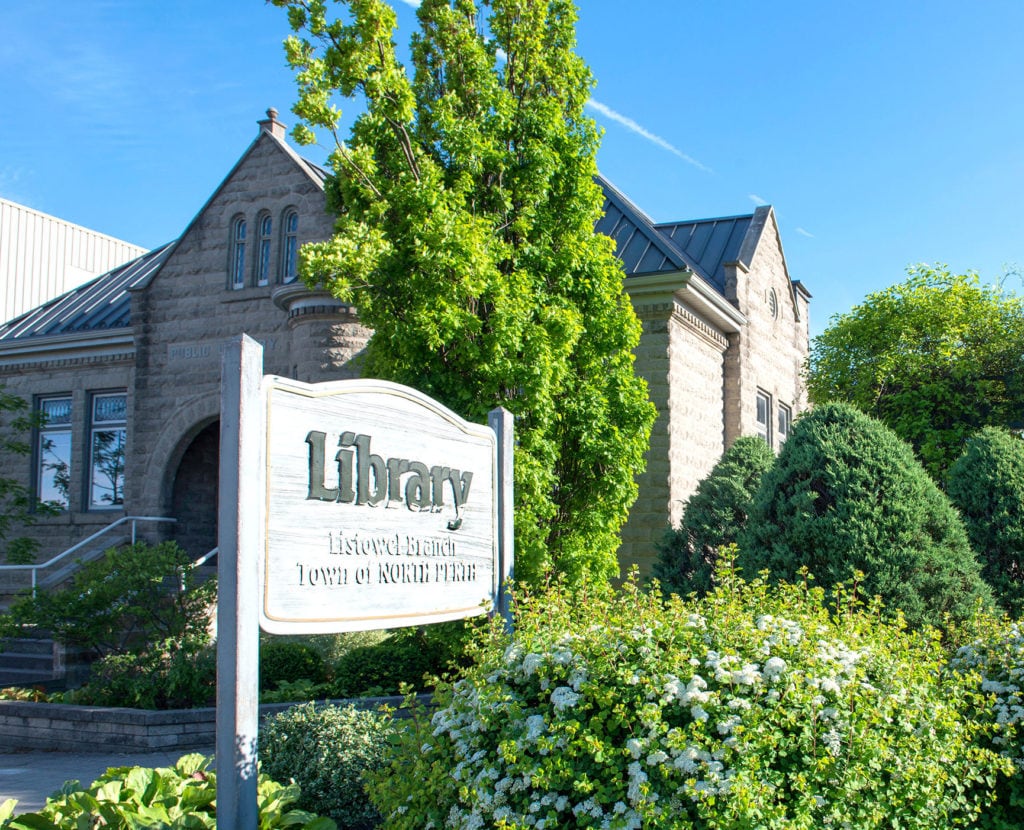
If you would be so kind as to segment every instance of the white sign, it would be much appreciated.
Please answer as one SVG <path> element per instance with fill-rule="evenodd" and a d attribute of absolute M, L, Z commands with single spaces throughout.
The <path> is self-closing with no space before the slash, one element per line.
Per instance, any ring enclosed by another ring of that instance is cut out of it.
<path fill-rule="evenodd" d="M 460 618 L 493 610 L 498 592 L 497 440 L 490 427 L 469 423 L 425 395 L 407 387 L 378 380 L 350 380 L 312 385 L 269 375 L 262 381 L 265 404 L 265 529 L 260 562 L 260 627 L 273 634 L 320 633 L 409 626 Z"/>

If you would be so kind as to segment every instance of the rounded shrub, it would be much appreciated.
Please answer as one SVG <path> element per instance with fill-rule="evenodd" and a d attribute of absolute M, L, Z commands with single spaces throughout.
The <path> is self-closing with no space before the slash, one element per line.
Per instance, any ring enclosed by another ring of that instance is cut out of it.
<path fill-rule="evenodd" d="M 740 538 L 741 562 L 749 576 L 765 569 L 773 579 L 794 581 L 805 568 L 826 589 L 850 579 L 856 570 L 864 573 L 858 589 L 866 597 L 880 596 L 887 612 L 901 611 L 910 625 L 942 624 L 945 614 L 958 621 L 970 617 L 977 601 L 991 602 L 991 592 L 980 577 L 980 569 L 957 513 L 912 454 L 911 449 L 884 425 L 846 404 L 829 404 L 814 409 L 797 421 L 774 466 L 765 475 L 752 504 L 749 520 Z"/>
<path fill-rule="evenodd" d="M 703 596 L 711 589 L 718 548 L 736 543 L 739 532 L 745 525 L 753 497 L 764 474 L 774 463 L 775 455 L 765 441 L 756 435 L 739 437 L 701 482 L 686 504 L 679 527 L 668 529 L 658 548 L 658 558 L 652 573 L 659 581 L 664 592 L 684 595 L 694 591 Z"/>
<path fill-rule="evenodd" d="M 972 546 L 982 563 L 982 575 L 992 588 L 999 604 L 1014 616 L 1018 616 L 1024 608 L 1024 441 L 1004 429 L 986 427 L 969 440 L 964 453 L 951 467 L 948 478 L 947 493 L 960 512 Z"/>
<path fill-rule="evenodd" d="M 327 667 L 320 653 L 311 645 L 301 642 L 285 640 L 272 640 L 261 644 L 259 657 L 260 683 L 261 690 L 272 690 L 282 683 L 292 683 L 305 680 L 315 684 L 323 683 L 327 678 Z"/>
<path fill-rule="evenodd" d="M 274 780 L 297 782 L 301 791 L 297 807 L 332 818 L 341 830 L 370 830 L 378 825 L 379 816 L 365 795 L 361 778 L 364 772 L 380 766 L 384 750 L 394 730 L 392 719 L 387 715 L 345 707 L 307 703 L 296 706 L 272 717 L 261 727 L 258 738 L 258 751 L 262 772 Z"/>
<path fill-rule="evenodd" d="M 963 826 L 977 816 L 988 793 L 983 782 L 1007 764 L 995 753 L 974 744 L 980 727 L 962 717 L 970 685 L 964 676 L 941 671 L 948 656 L 930 631 L 912 632 L 877 619 L 877 610 L 845 601 L 842 616 L 831 618 L 818 588 L 740 580 L 722 570 L 717 587 L 703 599 L 663 598 L 628 582 L 621 592 L 582 590 L 576 597 L 559 588 L 518 601 L 514 640 L 496 625 L 479 646 L 475 663 L 460 680 L 439 690 L 433 715 L 420 714 L 398 737 L 387 769 L 371 774 L 368 789 L 388 828 L 629 828 L 927 828 Z"/>

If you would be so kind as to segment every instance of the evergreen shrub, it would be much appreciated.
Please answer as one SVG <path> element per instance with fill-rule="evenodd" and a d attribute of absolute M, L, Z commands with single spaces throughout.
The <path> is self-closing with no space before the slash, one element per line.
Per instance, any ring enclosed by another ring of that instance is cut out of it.
<path fill-rule="evenodd" d="M 370 830 L 378 825 L 379 816 L 364 792 L 362 778 L 364 771 L 379 767 L 394 728 L 390 715 L 358 710 L 351 706 L 343 707 L 308 703 L 297 706 L 269 718 L 259 732 L 259 755 L 263 772 L 275 780 L 296 782 L 302 791 L 297 806 L 333 818 L 341 830 Z"/>
<path fill-rule="evenodd" d="M 701 482 L 686 504 L 679 528 L 668 528 L 658 547 L 658 559 L 652 572 L 665 593 L 687 594 L 694 591 L 703 596 L 711 589 L 718 549 L 736 542 L 740 530 L 745 526 L 751 502 L 763 476 L 775 461 L 775 455 L 765 441 L 756 435 L 739 437 Z"/>
<path fill-rule="evenodd" d="M 964 453 L 950 468 L 946 493 L 960 512 L 973 548 L 982 564 L 982 575 L 992 588 L 999 604 L 1016 618 L 1024 607 L 1024 441 L 1003 428 L 987 427 L 969 440 Z"/>
<path fill-rule="evenodd" d="M 910 448 L 884 425 L 846 404 L 828 404 L 816 408 L 797 421 L 774 466 L 766 473 L 752 503 L 750 517 L 740 538 L 741 562 L 749 577 L 765 568 L 773 579 L 794 581 L 804 567 L 827 590 L 850 579 L 855 570 L 864 573 L 858 589 L 865 597 L 881 596 L 886 612 L 901 611 L 910 625 L 942 624 L 946 614 L 956 621 L 970 618 L 977 601 L 991 602 L 991 592 L 980 577 L 980 569 L 957 513 L 915 458 Z"/>
<path fill-rule="evenodd" d="M 620 592 L 584 588 L 574 595 L 559 587 L 517 600 L 514 640 L 496 623 L 476 648 L 475 662 L 462 679 L 438 689 L 434 714 L 421 713 L 398 736 L 387 768 L 370 774 L 368 790 L 390 830 L 452 827 L 587 828 L 842 828 L 928 828 L 964 826 L 977 817 L 990 794 L 984 782 L 1009 764 L 977 743 L 981 727 L 964 718 L 977 678 L 943 671 L 948 656 L 932 630 L 908 631 L 898 623 L 878 622 L 878 604 L 864 609 L 843 593 L 841 615 L 830 617 L 820 588 L 741 580 L 722 566 L 716 587 L 704 599 L 663 598 L 628 581 Z"/>
<path fill-rule="evenodd" d="M 260 646 L 259 662 L 260 686 L 262 690 L 273 690 L 283 683 L 292 683 L 305 680 L 315 684 L 323 683 L 327 679 L 328 669 L 322 656 L 312 645 L 301 642 L 277 639 L 262 642 Z"/>

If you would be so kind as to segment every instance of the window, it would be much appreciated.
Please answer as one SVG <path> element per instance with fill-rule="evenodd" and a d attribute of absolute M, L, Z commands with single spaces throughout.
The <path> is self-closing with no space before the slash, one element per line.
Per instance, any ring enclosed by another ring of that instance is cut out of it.
<path fill-rule="evenodd" d="M 298 226 L 298 212 L 290 208 L 284 215 L 283 224 L 282 267 L 282 283 L 293 283 L 297 278 L 297 260 L 298 242 L 297 238 Z"/>
<path fill-rule="evenodd" d="M 245 257 L 246 235 L 247 228 L 245 217 L 238 217 L 232 222 L 231 243 L 231 289 L 242 289 L 245 284 Z"/>
<path fill-rule="evenodd" d="M 778 298 L 774 288 L 770 288 L 769 291 L 767 300 L 770 314 L 773 320 L 778 318 L 779 310 Z"/>
<path fill-rule="evenodd" d="M 789 406 L 780 403 L 778 413 L 778 442 L 780 446 L 785 442 L 788 437 L 792 423 L 792 411 Z"/>
<path fill-rule="evenodd" d="M 766 393 L 760 390 L 757 392 L 756 405 L 756 428 L 758 433 L 766 442 L 770 446 L 772 446 L 772 439 L 771 420 L 772 406 L 771 397 Z"/>
<path fill-rule="evenodd" d="M 92 416 L 91 420 L 89 508 L 107 508 L 121 506 L 123 502 L 126 429 L 126 394 L 122 392 L 110 394 L 95 394 L 92 399 Z"/>
<path fill-rule="evenodd" d="M 49 502 L 67 510 L 69 503 L 71 464 L 71 430 L 72 400 L 70 396 L 39 399 L 38 408 L 42 423 L 38 430 L 36 484 L 37 496 L 40 501 Z"/>
<path fill-rule="evenodd" d="M 270 214 L 262 214 L 257 221 L 258 236 L 256 262 L 256 286 L 265 286 L 269 284 L 271 264 L 271 248 L 272 220 Z"/>

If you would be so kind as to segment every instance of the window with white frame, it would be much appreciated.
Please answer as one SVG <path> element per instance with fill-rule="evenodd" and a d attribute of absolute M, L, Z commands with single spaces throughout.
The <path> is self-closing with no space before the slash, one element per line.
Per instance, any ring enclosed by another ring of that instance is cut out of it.
<path fill-rule="evenodd" d="M 245 288 L 245 256 L 247 225 L 245 218 L 240 216 L 234 219 L 231 226 L 230 269 L 231 289 L 237 289 Z"/>
<path fill-rule="evenodd" d="M 764 391 L 758 390 L 756 398 L 756 428 L 757 432 L 766 442 L 769 446 L 773 446 L 772 439 L 772 403 L 771 396 Z"/>
<path fill-rule="evenodd" d="M 90 471 L 89 508 L 111 508 L 123 505 L 124 495 L 125 450 L 126 438 L 126 394 L 122 392 L 93 394 L 90 429 Z"/>
<path fill-rule="evenodd" d="M 780 446 L 786 441 L 789 435 L 792 424 L 792 410 L 788 405 L 780 403 L 778 409 L 778 442 Z"/>
<path fill-rule="evenodd" d="M 298 228 L 299 217 L 296 209 L 288 209 L 284 215 L 282 223 L 283 238 L 282 243 L 282 273 L 281 278 L 283 283 L 291 283 L 297 279 Z"/>
<path fill-rule="evenodd" d="M 269 213 L 262 213 L 257 221 L 257 227 L 258 235 L 256 253 L 256 286 L 266 286 L 270 283 L 271 263 L 272 219 Z"/>
<path fill-rule="evenodd" d="M 41 422 L 37 432 L 36 455 L 36 495 L 39 500 L 67 509 L 70 503 L 72 433 L 72 400 L 70 396 L 39 398 L 37 409 Z"/>

